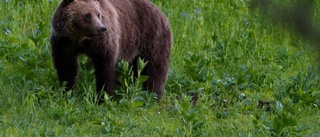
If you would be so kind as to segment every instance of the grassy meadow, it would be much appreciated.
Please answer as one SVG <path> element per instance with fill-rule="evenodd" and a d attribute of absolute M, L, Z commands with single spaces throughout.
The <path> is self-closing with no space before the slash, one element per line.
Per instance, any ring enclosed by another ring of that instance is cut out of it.
<path fill-rule="evenodd" d="M 251 8 L 248 0 L 151 0 L 168 16 L 173 34 L 173 45 L 170 63 L 170 69 L 164 99 L 159 103 L 154 100 L 154 94 L 147 94 L 141 88 L 141 80 L 134 81 L 126 62 L 119 63 L 119 79 L 125 81 L 117 89 L 119 100 L 115 101 L 105 95 L 106 103 L 101 105 L 96 104 L 95 84 L 92 67 L 88 58 L 82 56 L 79 62 L 81 67 L 77 88 L 67 94 L 62 94 L 63 89 L 60 85 L 51 61 L 49 40 L 50 30 L 50 19 L 60 0 L 0 0 L 0 136 L 157 136 L 161 137 L 192 136 L 320 136 L 320 73 L 317 52 L 312 43 L 261 16 L 258 11 Z M 197 104 L 191 104 L 189 92 L 196 92 L 199 97 Z M 320 3 L 316 2 L 315 13 L 319 13 Z M 313 14 L 315 20 L 320 18 L 319 14 Z"/>

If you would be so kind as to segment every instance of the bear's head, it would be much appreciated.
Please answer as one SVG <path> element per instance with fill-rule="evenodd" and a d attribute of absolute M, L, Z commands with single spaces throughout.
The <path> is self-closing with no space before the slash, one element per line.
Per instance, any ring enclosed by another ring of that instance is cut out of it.
<path fill-rule="evenodd" d="M 101 8 L 99 2 L 99 0 L 63 0 L 57 10 L 52 20 L 52 22 L 53 30 L 57 33 L 63 35 L 70 35 L 80 37 L 87 37 L 101 35 L 106 31 L 106 28 L 102 21 Z"/>

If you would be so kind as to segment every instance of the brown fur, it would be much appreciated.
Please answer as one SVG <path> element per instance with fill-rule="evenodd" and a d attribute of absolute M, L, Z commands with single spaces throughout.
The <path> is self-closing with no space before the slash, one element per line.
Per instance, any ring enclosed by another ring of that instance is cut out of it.
<path fill-rule="evenodd" d="M 92 61 L 95 69 L 96 87 L 98 92 L 104 90 L 110 95 L 114 95 L 114 89 L 116 82 L 116 63 L 120 60 L 126 60 L 134 65 L 138 56 L 148 62 L 143 74 L 148 75 L 149 79 L 144 84 L 144 89 L 157 93 L 159 100 L 163 95 L 164 88 L 167 77 L 171 45 L 171 33 L 168 21 L 163 13 L 148 0 L 63 0 L 58 7 L 53 15 L 52 22 L 51 38 L 50 40 L 54 65 L 57 71 L 60 83 L 67 82 L 66 88 L 68 90 L 73 88 L 76 82 L 76 78 L 78 71 L 78 58 L 79 54 L 83 53 L 89 57 Z"/>

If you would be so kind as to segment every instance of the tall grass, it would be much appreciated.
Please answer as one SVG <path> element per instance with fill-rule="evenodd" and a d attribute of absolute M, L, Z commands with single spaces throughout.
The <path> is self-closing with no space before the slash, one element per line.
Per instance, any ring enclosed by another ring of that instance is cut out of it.
<path fill-rule="evenodd" d="M 146 93 L 139 88 L 139 83 L 132 82 L 126 86 L 120 86 L 117 91 L 121 99 L 115 101 L 106 96 L 107 102 L 101 106 L 94 103 L 96 97 L 93 70 L 87 57 L 80 57 L 81 70 L 77 88 L 71 93 L 63 95 L 50 56 L 50 48 L 48 40 L 50 32 L 50 18 L 60 0 L 27 0 L 23 1 L 13 0 L 0 0 L 0 9 L 0 77 L 0 136 L 172 136 L 316 136 L 320 135 L 319 109 L 320 103 L 319 66 L 316 53 L 309 42 L 294 34 L 290 31 L 270 23 L 267 19 L 261 17 L 257 11 L 251 10 L 247 0 L 232 1 L 214 0 L 191 1 L 187 0 L 172 1 L 152 0 L 169 18 L 173 34 L 173 46 L 168 79 L 165 96 L 159 104 L 153 100 L 154 95 Z M 188 92 L 196 92 L 199 96 L 198 104 L 192 104 Z M 124 74 L 130 74 L 128 67 L 123 63 L 118 70 L 124 70 Z M 120 79 L 131 81 L 130 75 L 121 75 Z"/>

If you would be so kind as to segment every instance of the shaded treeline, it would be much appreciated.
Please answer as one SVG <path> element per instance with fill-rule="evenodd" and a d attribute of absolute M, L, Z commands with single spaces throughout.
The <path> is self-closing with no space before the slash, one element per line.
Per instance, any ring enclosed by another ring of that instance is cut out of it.
<path fill-rule="evenodd" d="M 320 48 L 320 34 L 319 25 L 315 23 L 314 17 L 315 13 L 314 9 L 316 4 L 316 1 L 312 0 L 290 0 L 286 1 L 266 0 L 251 0 L 251 5 L 253 10 L 259 9 L 261 15 L 267 18 L 272 20 L 272 23 L 280 24 L 289 29 L 291 29 L 295 32 L 308 40 L 312 41 L 316 47 L 316 48 Z"/>

